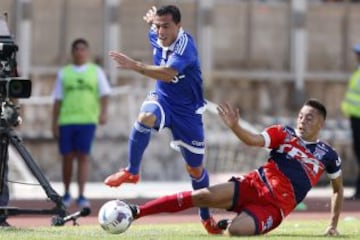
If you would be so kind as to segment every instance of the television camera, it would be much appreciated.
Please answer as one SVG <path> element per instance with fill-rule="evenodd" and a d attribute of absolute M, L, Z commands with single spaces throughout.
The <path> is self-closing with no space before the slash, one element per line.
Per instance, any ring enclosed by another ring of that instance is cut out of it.
<path fill-rule="evenodd" d="M 2 18 L 0 18 L 0 92 L 1 114 L 1 124 L 5 124 L 9 126 L 15 126 L 18 124 L 18 120 L 19 114 L 18 114 L 16 105 L 11 102 L 11 99 L 24 98 L 29 98 L 31 95 L 31 81 L 28 79 L 19 78 L 17 70 L 16 53 L 18 51 L 18 47 L 11 36 L 7 26 L 7 22 Z"/>
<path fill-rule="evenodd" d="M 0 195 L 5 192 L 4 184 L 7 180 L 8 148 L 10 143 L 14 147 L 25 162 L 26 165 L 37 180 L 49 199 L 55 203 L 55 207 L 48 209 L 28 209 L 4 206 L 0 206 L 0 215 L 7 216 L 23 214 L 42 214 L 53 215 L 51 224 L 57 226 L 63 225 L 68 221 L 73 221 L 75 226 L 76 220 L 79 216 L 85 216 L 90 214 L 90 209 L 83 209 L 82 211 L 69 215 L 64 205 L 60 196 L 51 186 L 49 182 L 25 147 L 22 141 L 15 131 L 12 127 L 19 124 L 19 120 L 18 107 L 11 101 L 16 101 L 17 98 L 29 98 L 31 94 L 31 81 L 28 79 L 19 78 L 17 70 L 16 54 L 18 47 L 11 36 L 7 26 L 7 19 L 0 16 L 0 105 L 0 191 Z"/>

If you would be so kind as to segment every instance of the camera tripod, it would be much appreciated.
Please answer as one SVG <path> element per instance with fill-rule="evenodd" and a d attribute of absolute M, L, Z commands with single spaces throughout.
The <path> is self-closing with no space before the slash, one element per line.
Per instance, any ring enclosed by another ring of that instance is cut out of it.
<path fill-rule="evenodd" d="M 16 114 L 16 120 L 18 116 L 15 105 L 7 103 L 4 105 L 0 106 L 0 111 L 1 115 L 0 122 L 0 193 L 3 193 L 5 181 L 5 170 L 7 166 L 8 156 L 8 148 L 10 143 L 15 148 L 25 162 L 27 166 L 45 192 L 48 198 L 55 203 L 55 207 L 48 209 L 27 209 L 15 207 L 0 207 L 0 215 L 9 216 L 22 214 L 35 215 L 37 214 L 42 215 L 53 215 L 51 224 L 55 226 L 61 226 L 65 224 L 65 222 L 72 220 L 75 226 L 76 224 L 76 219 L 81 216 L 85 216 L 90 214 L 90 209 L 86 208 L 79 212 L 69 215 L 67 214 L 66 207 L 62 204 L 62 199 L 56 191 L 51 186 L 49 182 L 25 147 L 22 141 L 15 131 L 8 125 L 15 126 L 14 122 L 8 120 L 14 120 Z M 9 111 L 10 110 L 11 114 L 7 116 L 5 112 Z"/>

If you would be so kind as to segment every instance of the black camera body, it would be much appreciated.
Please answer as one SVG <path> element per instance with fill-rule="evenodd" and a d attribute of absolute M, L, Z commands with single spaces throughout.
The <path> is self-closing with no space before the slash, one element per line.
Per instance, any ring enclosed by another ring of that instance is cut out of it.
<path fill-rule="evenodd" d="M 29 98 L 31 95 L 31 81 L 28 79 L 19 78 L 18 75 L 17 69 L 16 52 L 18 51 L 18 47 L 15 43 L 9 32 L 8 28 L 7 23 L 4 18 L 0 17 L 0 128 L 3 126 L 17 126 L 21 121 L 19 118 L 18 107 L 12 103 L 11 99 L 22 98 Z"/>
<path fill-rule="evenodd" d="M 7 26 L 7 22 L 2 18 L 0 16 L 0 100 L 6 100 L 9 98 L 29 98 L 31 95 L 31 81 L 28 79 L 19 78 L 18 75 L 17 69 L 16 52 L 18 51 L 18 47 L 11 36 Z"/>

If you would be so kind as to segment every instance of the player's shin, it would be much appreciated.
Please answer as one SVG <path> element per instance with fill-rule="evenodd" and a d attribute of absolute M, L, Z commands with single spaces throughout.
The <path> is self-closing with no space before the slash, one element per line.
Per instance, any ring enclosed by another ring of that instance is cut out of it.
<path fill-rule="evenodd" d="M 185 192 L 181 192 L 171 195 L 164 196 L 148 202 L 143 205 L 139 206 L 140 210 L 137 216 L 137 218 L 138 218 L 149 215 L 168 212 L 177 212 L 193 207 L 192 195 L 192 191 L 183 191 Z"/>
<path fill-rule="evenodd" d="M 129 144 L 128 148 L 129 156 L 129 162 L 128 171 L 133 174 L 138 174 L 142 157 L 145 150 L 149 143 L 151 135 L 151 128 L 142 124 L 138 122 L 137 121 L 134 125 L 129 138 Z"/>
<path fill-rule="evenodd" d="M 209 186 L 209 178 L 208 173 L 206 169 L 203 169 L 201 176 L 199 178 L 191 177 L 192 181 L 192 186 L 194 190 L 198 189 L 205 188 Z M 210 212 L 208 208 L 200 208 L 200 209 L 199 213 L 202 220 L 205 220 L 210 218 Z"/>

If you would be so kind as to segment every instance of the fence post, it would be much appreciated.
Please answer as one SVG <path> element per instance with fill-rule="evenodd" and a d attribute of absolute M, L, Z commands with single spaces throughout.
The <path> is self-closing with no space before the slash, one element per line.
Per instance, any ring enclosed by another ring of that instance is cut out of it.
<path fill-rule="evenodd" d="M 350 49 L 349 42 L 349 34 L 350 14 L 350 9 L 351 5 L 350 0 L 345 0 L 344 5 L 344 9 L 341 21 L 341 39 L 342 43 L 341 45 L 342 59 L 341 70 L 345 72 L 349 70 L 350 70 L 348 64 L 348 57 L 350 52 L 349 49 Z"/>
<path fill-rule="evenodd" d="M 212 83 L 212 75 L 211 73 L 214 66 L 213 47 L 213 21 L 214 13 L 213 15 L 214 1 L 212 0 L 201 1 L 197 1 L 197 19 L 198 45 L 201 63 L 202 72 L 203 72 L 204 84 L 206 86 L 211 87 Z"/>
<path fill-rule="evenodd" d="M 119 14 L 118 7 L 121 1 L 122 0 L 105 0 L 104 11 L 104 47 L 103 58 L 104 68 L 109 77 L 111 83 L 116 84 L 117 82 L 117 71 L 115 63 L 112 61 L 108 55 L 109 50 L 120 50 L 120 43 L 119 39 L 121 31 L 121 23 L 119 23 Z"/>
<path fill-rule="evenodd" d="M 302 103 L 305 97 L 304 88 L 305 77 L 307 65 L 307 41 L 306 20 L 307 0 L 292 0 L 291 5 L 291 14 L 292 18 L 291 25 L 291 58 L 291 71 L 294 75 L 295 93 L 295 104 L 298 105 Z"/>

